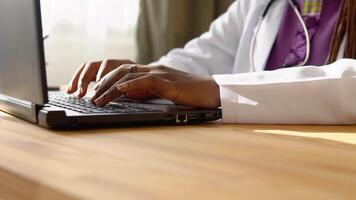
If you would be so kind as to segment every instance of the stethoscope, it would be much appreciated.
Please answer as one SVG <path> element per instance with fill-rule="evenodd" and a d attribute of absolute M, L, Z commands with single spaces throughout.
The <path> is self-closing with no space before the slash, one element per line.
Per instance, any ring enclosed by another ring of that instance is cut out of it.
<path fill-rule="evenodd" d="M 288 0 L 289 4 L 293 9 L 301 24 L 305 34 L 307 43 L 306 46 L 306 55 L 303 62 L 300 63 L 296 65 L 290 66 L 283 66 L 286 67 L 290 67 L 305 66 L 308 61 L 310 57 L 311 52 L 310 35 L 307 28 L 306 24 L 303 19 L 302 15 L 299 10 L 297 5 L 296 0 Z M 259 20 L 252 38 L 250 49 L 250 60 L 253 72 L 256 72 L 256 68 L 254 60 L 255 43 L 256 43 L 257 36 L 260 30 L 262 23 L 269 11 L 272 5 L 276 0 L 271 0 L 267 5 L 267 6 Z"/>

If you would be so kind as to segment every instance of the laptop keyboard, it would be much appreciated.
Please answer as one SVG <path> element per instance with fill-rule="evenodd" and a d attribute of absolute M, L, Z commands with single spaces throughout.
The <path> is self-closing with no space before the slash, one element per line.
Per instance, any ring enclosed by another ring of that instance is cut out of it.
<path fill-rule="evenodd" d="M 158 110 L 141 106 L 137 104 L 127 103 L 114 103 L 116 104 L 111 103 L 103 107 L 98 107 L 91 103 L 89 98 L 87 97 L 80 99 L 68 95 L 64 93 L 56 92 L 49 93 L 49 104 L 55 106 L 85 114 L 108 113 L 130 113 L 153 112 L 158 112 L 162 110 Z"/>

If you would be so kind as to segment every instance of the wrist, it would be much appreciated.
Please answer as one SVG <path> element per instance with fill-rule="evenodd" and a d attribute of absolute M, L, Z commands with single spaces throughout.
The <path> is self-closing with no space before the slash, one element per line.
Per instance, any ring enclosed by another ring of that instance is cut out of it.
<path fill-rule="evenodd" d="M 221 107 L 221 103 L 220 92 L 220 87 L 217 82 L 213 79 L 215 87 L 215 96 L 218 107 Z"/>

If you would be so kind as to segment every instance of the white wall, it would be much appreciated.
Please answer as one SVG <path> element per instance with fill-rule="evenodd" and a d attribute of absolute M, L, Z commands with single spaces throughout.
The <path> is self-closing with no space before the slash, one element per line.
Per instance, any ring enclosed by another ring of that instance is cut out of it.
<path fill-rule="evenodd" d="M 45 42 L 46 61 L 48 62 L 47 70 L 48 84 L 51 86 L 59 86 L 67 83 L 76 69 L 84 62 L 89 61 L 100 60 L 106 58 L 123 58 L 134 59 L 136 54 L 135 45 L 135 30 L 139 7 L 139 0 L 45 0 L 41 0 L 42 6 L 42 14 L 44 30 L 45 34 L 51 35 Z"/>

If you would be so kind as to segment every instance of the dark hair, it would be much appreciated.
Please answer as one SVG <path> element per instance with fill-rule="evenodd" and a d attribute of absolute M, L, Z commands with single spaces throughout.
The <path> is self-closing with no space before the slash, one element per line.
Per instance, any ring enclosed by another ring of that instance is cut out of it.
<path fill-rule="evenodd" d="M 344 55 L 345 58 L 349 58 L 356 59 L 356 0 L 343 0 L 340 15 L 335 28 L 332 39 L 331 44 L 331 48 L 328 61 L 330 63 L 337 61 L 338 52 L 340 51 L 341 44 L 346 35 L 347 39 L 346 44 Z"/>

